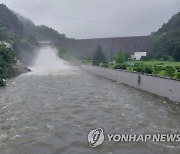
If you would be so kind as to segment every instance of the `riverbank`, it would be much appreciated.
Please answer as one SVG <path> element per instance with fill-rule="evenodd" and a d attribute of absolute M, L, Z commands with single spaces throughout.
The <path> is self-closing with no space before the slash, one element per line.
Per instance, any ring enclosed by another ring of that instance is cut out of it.
<path fill-rule="evenodd" d="M 30 69 L 26 67 L 18 60 L 17 60 L 15 64 L 10 67 L 10 68 L 6 70 L 6 75 L 8 75 L 1 79 L 0 77 L 0 84 L 1 82 L 0 87 L 2 86 L 5 86 L 6 84 L 6 80 L 12 78 L 19 76 L 19 75 L 27 73 L 31 71 Z"/>
<path fill-rule="evenodd" d="M 9 47 L 8 44 L 4 43 L 0 43 L 0 86 L 5 86 L 6 79 L 18 76 L 18 75 L 29 72 L 30 70 L 26 67 L 19 61 L 15 55 L 15 52 L 10 45 Z"/>
<path fill-rule="evenodd" d="M 98 75 L 105 78 L 121 83 L 137 88 L 141 90 L 145 91 L 164 97 L 168 98 L 168 99 L 176 102 L 180 102 L 180 94 L 179 96 L 180 88 L 180 82 L 175 80 L 168 79 L 145 75 L 137 73 L 130 72 L 117 70 L 110 69 L 106 68 L 98 67 L 87 65 L 82 65 L 81 68 L 93 74 Z"/>

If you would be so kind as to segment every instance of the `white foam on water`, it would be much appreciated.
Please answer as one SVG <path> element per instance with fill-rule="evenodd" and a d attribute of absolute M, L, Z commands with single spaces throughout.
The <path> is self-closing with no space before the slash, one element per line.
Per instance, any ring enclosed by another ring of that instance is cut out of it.
<path fill-rule="evenodd" d="M 36 60 L 35 61 L 33 66 L 29 68 L 33 71 L 27 74 L 40 74 L 38 75 L 45 74 L 52 74 L 66 72 L 66 70 L 72 69 L 72 66 L 70 66 L 70 63 L 64 60 L 59 58 L 57 54 L 57 50 L 56 49 L 51 47 L 52 46 L 43 46 L 40 50 Z"/>

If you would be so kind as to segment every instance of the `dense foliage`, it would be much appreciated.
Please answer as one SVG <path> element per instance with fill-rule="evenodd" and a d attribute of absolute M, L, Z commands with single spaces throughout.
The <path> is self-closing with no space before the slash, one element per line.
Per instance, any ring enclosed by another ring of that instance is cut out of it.
<path fill-rule="evenodd" d="M 66 38 L 64 34 L 60 34 L 55 30 L 46 26 L 42 25 L 41 26 L 37 26 L 36 31 L 37 35 L 36 36 L 38 40 L 51 40 L 51 41 L 64 39 Z"/>
<path fill-rule="evenodd" d="M 6 28 L 7 31 L 10 31 L 16 34 L 21 34 L 23 30 L 23 26 L 21 22 L 20 23 L 16 15 L 3 4 L 0 4 L 0 28 Z"/>
<path fill-rule="evenodd" d="M 120 50 L 114 58 L 117 64 L 118 63 L 123 63 L 129 59 L 130 57 L 130 53 L 126 52 L 122 52 Z"/>
<path fill-rule="evenodd" d="M 104 64 L 99 66 L 103 67 L 107 67 L 112 69 L 116 69 L 119 70 L 119 69 L 128 71 L 132 72 L 131 71 L 139 73 L 152 75 L 155 76 L 167 77 L 180 80 L 180 64 L 179 62 L 157 61 L 126 61 L 123 63 L 114 63 L 116 64 L 111 63 L 104 65 Z"/>
<path fill-rule="evenodd" d="M 180 12 L 179 12 L 170 19 L 167 24 L 163 24 L 163 25 L 157 32 L 152 34 L 151 37 L 153 44 L 152 52 L 151 52 L 147 55 L 151 58 L 155 58 L 164 60 L 168 60 L 175 59 L 176 61 L 180 61 L 179 54 L 177 53 L 180 53 L 180 48 L 177 46 L 180 46 Z"/>
<path fill-rule="evenodd" d="M 172 17 L 168 22 L 168 23 L 162 25 L 162 26 L 157 32 L 157 34 L 167 33 L 172 31 L 179 30 L 180 30 L 180 12 L 178 13 L 173 16 Z"/>
<path fill-rule="evenodd" d="M 139 72 L 143 73 L 152 74 L 153 70 L 153 66 L 151 65 L 146 65 L 142 63 L 136 63 L 134 66 L 133 70 Z"/>
<path fill-rule="evenodd" d="M 42 41 L 46 40 L 45 41 L 49 40 L 47 41 L 61 40 L 66 38 L 67 37 L 63 34 L 61 34 L 55 30 L 47 26 L 43 25 L 37 26 L 30 20 L 18 14 L 16 14 L 19 20 L 22 24 L 24 28 L 23 29 L 23 35 L 27 36 L 32 35 L 38 40 Z"/>
<path fill-rule="evenodd" d="M 133 67 L 133 70 L 137 72 L 151 74 L 159 76 L 164 76 L 173 78 L 180 79 L 179 73 L 180 71 L 180 67 L 178 66 L 174 66 L 164 65 L 164 63 L 155 64 L 151 64 L 151 65 L 143 63 L 144 62 L 138 62 L 140 63 L 135 63 Z"/>
<path fill-rule="evenodd" d="M 0 86 L 3 86 L 4 84 L 4 79 L 8 78 L 7 77 L 7 75 L 8 69 L 12 67 L 12 64 L 16 63 L 15 62 L 15 52 L 10 48 L 6 48 L 6 45 L 5 45 L 1 43 L 0 44 Z"/>
<path fill-rule="evenodd" d="M 93 65 L 98 66 L 102 63 L 106 63 L 105 55 L 104 55 L 102 47 L 99 45 L 98 44 L 96 52 L 93 54 L 93 59 L 92 57 Z"/>

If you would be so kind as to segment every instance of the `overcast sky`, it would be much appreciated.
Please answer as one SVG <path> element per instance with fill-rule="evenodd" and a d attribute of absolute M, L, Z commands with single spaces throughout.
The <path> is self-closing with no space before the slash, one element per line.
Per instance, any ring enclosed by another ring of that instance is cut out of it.
<path fill-rule="evenodd" d="M 168 21 L 171 17 L 173 15 L 180 11 L 180 0 L 0 0 L 0 2 L 5 4 L 11 9 L 32 20 L 36 25 L 44 24 L 51 27 L 55 29 L 61 33 L 65 33 L 67 37 L 71 37 L 79 39 L 90 38 L 110 37 L 131 36 L 149 35 L 152 31 L 156 31 L 162 24 Z"/>

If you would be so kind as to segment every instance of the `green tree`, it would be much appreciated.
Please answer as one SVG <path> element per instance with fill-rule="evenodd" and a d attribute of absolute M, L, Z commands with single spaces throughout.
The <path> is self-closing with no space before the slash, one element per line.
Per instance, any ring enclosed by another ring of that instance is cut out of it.
<path fill-rule="evenodd" d="M 117 63 L 123 63 L 129 59 L 131 55 L 129 52 L 123 52 L 119 51 L 115 57 L 116 64 Z"/>
<path fill-rule="evenodd" d="M 124 52 L 125 56 L 125 60 L 129 60 L 131 58 L 131 54 L 128 52 Z"/>
<path fill-rule="evenodd" d="M 116 63 L 124 63 L 126 59 L 125 54 L 122 52 L 118 52 L 115 59 L 116 61 Z"/>
<path fill-rule="evenodd" d="M 105 55 L 104 55 L 102 47 L 99 45 L 98 44 L 96 52 L 93 54 L 93 60 L 92 58 L 93 62 L 93 65 L 98 66 L 101 64 L 99 63 L 106 63 Z"/>
<path fill-rule="evenodd" d="M 180 45 L 178 45 L 177 47 L 176 45 L 174 52 L 173 51 L 173 56 L 176 61 L 180 61 Z"/>

